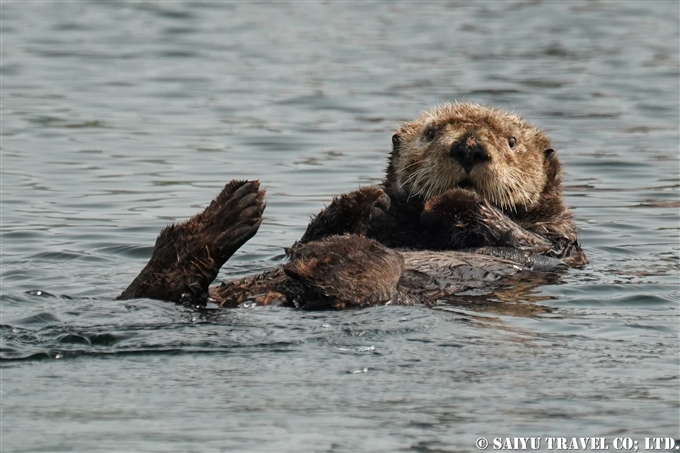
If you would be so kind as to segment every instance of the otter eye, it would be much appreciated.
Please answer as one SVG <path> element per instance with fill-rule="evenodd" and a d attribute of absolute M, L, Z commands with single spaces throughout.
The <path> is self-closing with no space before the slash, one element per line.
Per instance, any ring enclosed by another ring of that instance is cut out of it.
<path fill-rule="evenodd" d="M 436 130 L 433 128 L 429 128 L 426 132 L 426 136 L 429 141 L 431 141 L 435 138 L 436 134 Z"/>
<path fill-rule="evenodd" d="M 516 144 L 516 139 L 514 137 L 510 137 L 508 140 L 508 145 L 509 143 L 510 148 L 514 148 Z"/>

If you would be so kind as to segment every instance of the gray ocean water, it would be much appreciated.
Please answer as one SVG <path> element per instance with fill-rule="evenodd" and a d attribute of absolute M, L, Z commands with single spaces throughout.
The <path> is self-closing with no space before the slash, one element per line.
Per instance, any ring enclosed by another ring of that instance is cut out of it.
<path fill-rule="evenodd" d="M 4 452 L 64 451 L 95 452 L 450 452 L 473 451 L 478 437 L 605 437 L 614 452 L 613 439 L 631 437 L 644 451 L 644 437 L 680 437 L 679 254 L 680 7 L 678 1 L 294 2 L 1 2 L 1 224 L 1 386 L 0 449 Z M 267 208 L 260 232 L 222 269 L 222 280 L 267 269 L 283 261 L 283 249 L 302 235 L 310 216 L 337 194 L 381 181 L 394 128 L 434 105 L 458 99 L 512 109 L 549 133 L 563 162 L 566 202 L 572 207 L 591 265 L 568 271 L 509 304 L 494 295 L 440 307 L 381 307 L 357 311 L 312 313 L 273 308 L 249 308 L 201 313 L 161 301 L 113 301 L 146 263 L 160 228 L 198 212 L 232 178 L 260 179 L 267 190 Z"/>

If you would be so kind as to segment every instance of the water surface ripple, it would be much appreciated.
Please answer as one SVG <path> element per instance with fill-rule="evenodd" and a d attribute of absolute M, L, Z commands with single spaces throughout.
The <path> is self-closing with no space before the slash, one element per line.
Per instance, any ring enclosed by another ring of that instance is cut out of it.
<path fill-rule="evenodd" d="M 1 9 L 2 161 L 1 449 L 8 452 L 55 451 L 451 452 L 474 451 L 477 437 L 529 436 L 680 437 L 678 305 L 679 245 L 679 7 L 677 2 L 373 2 L 367 3 L 106 2 L 3 2 Z M 199 312 L 153 300 L 113 301 L 144 265 L 160 228 L 199 211 L 232 178 L 260 179 L 267 190 L 267 214 L 259 233 L 224 268 L 220 278 L 239 276 L 276 266 L 283 258 L 282 248 L 301 236 L 309 218 L 336 194 L 380 181 L 394 127 L 434 104 L 463 99 L 516 111 L 548 132 L 563 161 L 566 202 L 572 206 L 591 265 L 566 273 L 510 302 L 500 293 L 436 307 L 379 307 L 359 311 L 307 313 L 273 307 Z"/>

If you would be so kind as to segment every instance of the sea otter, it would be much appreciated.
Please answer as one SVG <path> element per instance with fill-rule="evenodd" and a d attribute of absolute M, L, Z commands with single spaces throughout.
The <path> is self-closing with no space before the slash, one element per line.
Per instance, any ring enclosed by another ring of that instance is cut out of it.
<path fill-rule="evenodd" d="M 588 262 L 578 243 L 571 215 L 562 202 L 559 162 L 547 136 L 517 116 L 500 110 L 466 103 L 443 105 L 400 127 L 392 139 L 393 146 L 385 178 L 380 187 L 369 187 L 338 197 L 312 220 L 302 238 L 288 250 L 290 261 L 274 270 L 209 288 L 224 262 L 257 231 L 262 219 L 264 195 L 257 181 L 231 181 L 202 213 L 181 224 L 164 228 L 157 241 L 149 263 L 118 299 L 148 297 L 199 306 L 212 302 L 221 307 L 234 307 L 245 303 L 291 306 L 308 309 L 338 309 L 386 304 L 433 303 L 475 287 L 501 285 L 519 273 L 524 280 L 533 278 L 524 269 L 551 269 L 564 265 L 578 266 Z"/>
<path fill-rule="evenodd" d="M 506 256 L 517 251 L 557 258 L 571 266 L 586 265 L 587 260 L 577 241 L 576 229 L 570 212 L 563 204 L 559 161 L 549 139 L 545 134 L 516 115 L 501 110 L 468 103 L 454 103 L 441 106 L 423 114 L 414 121 L 403 124 L 392 137 L 393 146 L 384 181 L 380 187 L 368 187 L 339 197 L 311 221 L 300 242 L 307 242 L 338 234 L 357 234 L 375 239 L 388 247 L 437 250 L 476 249 L 475 252 Z"/>

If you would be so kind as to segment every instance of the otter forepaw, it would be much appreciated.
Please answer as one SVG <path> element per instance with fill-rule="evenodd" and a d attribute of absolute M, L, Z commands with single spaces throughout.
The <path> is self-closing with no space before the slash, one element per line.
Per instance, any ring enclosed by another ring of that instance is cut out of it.
<path fill-rule="evenodd" d="M 420 222 L 423 228 L 424 235 L 423 240 L 425 247 L 434 249 L 451 249 L 480 246 L 486 243 L 483 228 L 480 228 L 483 223 L 484 211 L 484 200 L 474 192 L 462 189 L 452 189 L 441 195 L 433 197 L 426 201 L 420 216 Z"/>
<path fill-rule="evenodd" d="M 365 235 L 374 220 L 383 215 L 389 208 L 391 204 L 390 198 L 382 189 L 375 187 L 365 187 L 353 192 L 336 197 L 331 204 L 315 217 L 314 216 L 300 242 L 304 243 L 335 235 L 350 234 Z"/>
<path fill-rule="evenodd" d="M 346 214 L 352 214 L 357 221 L 366 219 L 370 220 L 373 216 L 379 215 L 388 210 L 391 204 L 390 198 L 382 189 L 375 187 L 366 187 L 342 196 L 336 199 L 339 210 Z"/>
<path fill-rule="evenodd" d="M 421 221 L 426 225 L 434 225 L 442 222 L 452 224 L 462 228 L 467 227 L 470 223 L 477 219 L 483 199 L 476 193 L 468 190 L 460 189 L 452 189 L 441 195 L 433 197 L 426 201 L 421 216 Z"/>

